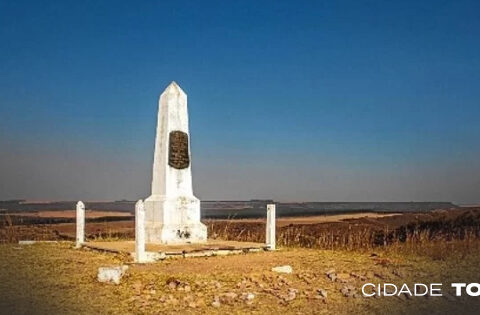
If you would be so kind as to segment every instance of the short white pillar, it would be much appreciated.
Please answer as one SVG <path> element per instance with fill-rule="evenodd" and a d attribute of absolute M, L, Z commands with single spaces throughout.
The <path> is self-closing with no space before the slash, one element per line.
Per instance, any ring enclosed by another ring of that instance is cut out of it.
<path fill-rule="evenodd" d="M 268 204 L 267 207 L 267 212 L 266 233 L 266 244 L 269 248 L 271 250 L 275 250 L 276 238 L 276 227 L 275 223 L 276 217 L 275 211 L 276 213 L 276 208 L 275 204 Z"/>
<path fill-rule="evenodd" d="M 85 241 L 84 233 L 85 229 L 85 206 L 83 202 L 82 201 L 78 201 L 76 205 L 76 248 L 80 248 Z"/>
<path fill-rule="evenodd" d="M 135 262 L 141 263 L 146 261 L 145 246 L 145 209 L 143 200 L 138 200 L 135 206 Z"/>

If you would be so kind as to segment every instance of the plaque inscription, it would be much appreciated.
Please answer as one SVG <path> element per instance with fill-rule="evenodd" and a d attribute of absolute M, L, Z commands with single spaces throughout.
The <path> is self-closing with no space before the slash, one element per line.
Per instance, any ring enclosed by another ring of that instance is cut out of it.
<path fill-rule="evenodd" d="M 188 167 L 190 162 L 189 155 L 188 137 L 187 133 L 180 131 L 172 131 L 169 135 L 169 160 L 168 164 L 172 167 L 178 169 L 184 169 Z"/>

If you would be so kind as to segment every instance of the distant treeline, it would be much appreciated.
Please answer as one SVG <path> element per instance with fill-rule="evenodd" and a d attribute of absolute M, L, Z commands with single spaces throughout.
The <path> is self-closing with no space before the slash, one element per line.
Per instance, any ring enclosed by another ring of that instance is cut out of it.
<path fill-rule="evenodd" d="M 294 216 L 303 216 L 337 214 L 341 213 L 370 212 L 376 212 L 380 213 L 391 212 L 423 212 L 438 209 L 446 209 L 457 208 L 457 206 L 450 202 L 292 202 L 290 203 L 277 203 L 277 217 Z M 257 218 L 265 216 L 266 204 L 275 202 L 272 200 L 251 200 L 249 201 L 201 201 L 202 214 L 202 218 L 209 219 L 244 218 Z M 0 201 L 0 212 L 6 212 L 11 213 L 25 211 L 62 210 L 75 209 L 76 201 L 64 201 L 45 203 L 29 203 L 22 200 L 11 200 L 9 201 Z M 123 201 L 105 202 L 86 202 L 86 206 L 87 210 L 119 211 L 134 213 L 134 207 L 135 201 L 121 200 Z M 125 217 L 118 217 L 118 220 L 125 220 Z"/>

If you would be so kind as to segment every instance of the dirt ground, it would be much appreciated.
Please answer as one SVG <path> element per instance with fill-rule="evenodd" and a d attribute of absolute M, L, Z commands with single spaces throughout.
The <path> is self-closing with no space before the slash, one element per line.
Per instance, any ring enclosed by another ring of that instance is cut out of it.
<path fill-rule="evenodd" d="M 476 312 L 480 306 L 480 298 L 453 298 L 450 282 L 478 282 L 480 243 L 476 242 L 426 244 L 422 247 L 385 248 L 374 252 L 340 251 L 283 248 L 279 251 L 234 256 L 178 259 L 163 261 L 155 264 L 139 265 L 130 264 L 126 275 L 119 285 L 99 283 L 96 279 L 98 267 L 128 263 L 128 258 L 116 255 L 84 250 L 75 250 L 72 243 L 40 244 L 21 246 L 14 244 L 0 245 L 0 313 L 5 314 L 79 314 L 149 314 L 180 313 L 239 314 L 244 313 L 267 314 L 279 313 L 290 314 L 345 314 L 349 313 L 408 314 L 457 312 L 455 313 Z M 366 298 L 358 294 L 362 285 L 367 282 L 378 283 L 443 283 L 443 291 L 451 294 L 445 297 L 414 297 L 409 299 L 394 297 Z M 272 272 L 271 267 L 289 264 L 293 269 L 293 274 L 279 274 Z M 327 297 L 319 299 L 318 292 L 321 288 Z M 336 275 L 337 279 L 332 280 L 327 273 Z M 246 298 L 248 293 L 253 293 L 251 301 Z M 350 293 L 345 296 L 345 286 Z"/>

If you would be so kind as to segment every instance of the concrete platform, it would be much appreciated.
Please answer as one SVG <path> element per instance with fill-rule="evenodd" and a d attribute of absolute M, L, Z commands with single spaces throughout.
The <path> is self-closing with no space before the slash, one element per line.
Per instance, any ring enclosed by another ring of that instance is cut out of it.
<path fill-rule="evenodd" d="M 157 261 L 169 258 L 207 257 L 208 256 L 222 256 L 236 254 L 240 254 L 252 252 L 259 252 L 269 250 L 269 248 L 266 244 L 249 242 L 226 241 L 216 240 L 208 240 L 206 243 L 198 244 L 166 245 L 158 244 L 146 244 L 146 252 L 155 255 Z M 133 257 L 135 254 L 135 241 L 119 241 L 103 242 L 95 241 L 93 242 L 86 242 L 81 246 L 89 249 L 114 253 L 121 254 L 128 254 Z"/>

